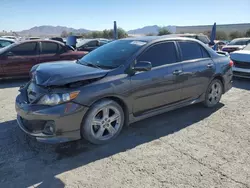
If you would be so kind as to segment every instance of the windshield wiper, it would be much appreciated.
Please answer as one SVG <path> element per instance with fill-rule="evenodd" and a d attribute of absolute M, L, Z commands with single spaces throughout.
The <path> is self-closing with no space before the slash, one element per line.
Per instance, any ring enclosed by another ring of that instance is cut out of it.
<path fill-rule="evenodd" d="M 102 68 L 97 65 L 92 63 L 86 62 L 81 62 L 83 63 L 76 61 L 79 63 L 83 65 L 84 65 L 96 68 L 100 69 Z"/>

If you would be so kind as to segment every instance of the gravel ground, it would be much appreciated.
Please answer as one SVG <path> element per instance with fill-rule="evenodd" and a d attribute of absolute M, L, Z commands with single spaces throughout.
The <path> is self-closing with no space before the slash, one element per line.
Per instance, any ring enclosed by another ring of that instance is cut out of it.
<path fill-rule="evenodd" d="M 113 143 L 103 146 L 94 146 L 82 141 L 78 141 L 62 145 L 49 145 L 38 143 L 20 131 L 15 120 L 16 115 L 14 107 L 14 100 L 18 92 L 18 86 L 25 81 L 0 82 L 0 187 L 6 188 L 11 187 L 41 187 L 45 188 L 52 187 L 100 187 L 105 188 L 126 187 L 130 188 L 137 187 L 180 187 L 184 188 L 193 187 L 214 187 L 233 188 L 250 187 L 250 91 L 250 80 L 235 80 L 234 86 L 228 93 L 224 95 L 220 104 L 217 109 L 206 109 L 199 104 L 183 108 L 136 123 L 124 129 L 121 135 Z"/>

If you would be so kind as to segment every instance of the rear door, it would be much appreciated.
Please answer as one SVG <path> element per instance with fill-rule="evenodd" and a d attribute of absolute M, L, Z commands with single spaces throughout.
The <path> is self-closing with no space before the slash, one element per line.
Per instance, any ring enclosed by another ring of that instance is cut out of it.
<path fill-rule="evenodd" d="M 50 62 L 54 61 L 58 61 L 60 60 L 59 47 L 58 43 L 50 41 L 43 41 L 41 42 L 40 43 L 40 52 L 39 63 Z"/>
<path fill-rule="evenodd" d="M 135 115 L 139 115 L 147 111 L 156 109 L 164 106 L 169 105 L 180 102 L 181 90 L 181 81 L 177 72 L 181 72 L 181 66 L 176 49 L 175 42 L 162 42 L 154 45 L 150 47 L 140 55 L 137 59 L 137 61 L 148 61 L 152 63 L 152 70 L 145 72 L 138 72 L 133 76 L 131 76 L 131 83 L 133 94 L 133 112 Z"/>
<path fill-rule="evenodd" d="M 38 60 L 38 43 L 36 42 L 25 42 L 27 43 L 22 43 L 12 48 L 5 53 L 3 58 L 1 61 L 2 66 L 4 73 L 6 77 L 24 76 L 28 76 L 30 70 L 33 65 L 37 64 Z"/>
<path fill-rule="evenodd" d="M 178 44 L 180 51 L 182 62 L 182 69 L 183 71 L 181 75 L 181 79 L 183 80 L 182 93 L 181 99 L 184 100 L 189 100 L 198 98 L 199 96 L 205 92 L 208 85 L 211 79 L 215 72 L 215 66 L 209 54 L 203 46 L 196 42 L 192 41 L 178 41 Z"/>

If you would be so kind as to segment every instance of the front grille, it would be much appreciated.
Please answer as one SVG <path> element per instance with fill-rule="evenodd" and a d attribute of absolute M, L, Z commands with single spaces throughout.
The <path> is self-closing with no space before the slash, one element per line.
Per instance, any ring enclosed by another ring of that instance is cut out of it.
<path fill-rule="evenodd" d="M 238 68 L 249 69 L 250 69 L 250 61 L 249 63 L 247 62 L 234 61 L 234 66 Z"/>
<path fill-rule="evenodd" d="M 23 124 L 28 131 L 35 133 L 42 132 L 42 130 L 43 130 L 46 123 L 46 121 L 42 120 L 28 120 L 21 118 Z"/>
<path fill-rule="evenodd" d="M 233 71 L 234 76 L 237 76 L 250 78 L 250 73 L 241 72 L 235 71 Z"/>

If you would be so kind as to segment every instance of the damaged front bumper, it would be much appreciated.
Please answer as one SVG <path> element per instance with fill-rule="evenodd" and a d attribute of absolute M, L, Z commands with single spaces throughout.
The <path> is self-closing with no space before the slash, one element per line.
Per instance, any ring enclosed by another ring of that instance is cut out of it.
<path fill-rule="evenodd" d="M 88 107 L 77 104 L 73 102 L 70 102 L 58 105 L 53 106 L 49 106 L 32 104 L 27 103 L 24 96 L 20 95 L 17 96 L 15 105 L 17 114 L 17 121 L 20 128 L 27 134 L 35 137 L 38 141 L 42 142 L 51 143 L 58 143 L 67 142 L 75 140 L 81 139 L 80 131 L 82 120 L 88 109 Z"/>

